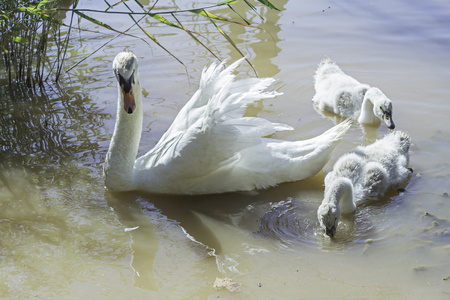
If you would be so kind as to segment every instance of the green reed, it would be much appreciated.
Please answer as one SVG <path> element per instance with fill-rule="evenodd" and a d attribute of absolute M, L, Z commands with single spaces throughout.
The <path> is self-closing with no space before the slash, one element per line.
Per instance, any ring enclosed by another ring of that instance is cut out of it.
<path fill-rule="evenodd" d="M 1 57 L 0 61 L 6 72 L 10 83 L 17 82 L 25 83 L 29 87 L 42 84 L 50 75 L 49 70 L 58 70 L 55 75 L 59 76 L 62 64 L 62 54 L 68 41 L 63 39 L 60 29 L 63 24 L 58 18 L 59 13 L 56 8 L 61 0 L 46 0 L 40 1 L 26 0 L 22 1 L 12 0 L 3 0 L 0 4 L 0 49 Z M 47 52 L 49 45 L 49 41 L 54 42 L 57 49 L 56 59 L 51 61 L 48 57 Z"/>
<path fill-rule="evenodd" d="M 105 0 L 105 10 L 77 9 L 79 0 L 1 0 L 0 5 L 0 77 L 4 76 L 3 72 L 6 72 L 10 83 L 24 83 L 30 87 L 40 86 L 51 77 L 56 83 L 61 75 L 68 43 L 71 35 L 72 25 L 75 16 L 107 29 L 118 34 L 116 37 L 123 35 L 133 26 L 138 26 L 147 38 L 165 51 L 182 64 L 184 64 L 159 42 L 152 33 L 148 32 L 138 24 L 143 19 L 149 17 L 165 25 L 185 32 L 201 46 L 205 48 L 215 57 L 219 59 L 215 52 L 198 38 L 199 34 L 186 28 L 176 15 L 183 14 L 196 14 L 210 21 L 221 35 L 227 40 L 240 55 L 245 56 L 238 47 L 217 22 L 229 22 L 247 26 L 254 27 L 231 6 L 239 0 L 226 0 L 210 6 L 186 10 L 164 11 L 156 7 L 158 0 L 154 1 L 153 6 L 146 8 L 137 0 L 121 0 L 111 5 Z M 119 31 L 100 19 L 89 16 L 93 13 L 107 15 L 121 13 L 129 16 L 131 25 L 126 31 Z M 208 11 L 212 8 L 227 7 L 237 15 L 241 21 L 236 21 L 218 16 Z M 138 4 L 142 11 L 137 12 L 130 9 L 126 2 Z M 272 9 L 278 9 L 267 0 L 255 0 Z M 256 7 L 247 0 L 242 1 L 258 14 Z M 61 20 L 65 18 L 68 12 L 70 24 L 64 24 Z M 119 5 L 126 9 L 121 11 L 116 10 Z M 51 47 L 51 55 L 47 55 Z M 82 30 L 78 26 L 77 30 Z"/>

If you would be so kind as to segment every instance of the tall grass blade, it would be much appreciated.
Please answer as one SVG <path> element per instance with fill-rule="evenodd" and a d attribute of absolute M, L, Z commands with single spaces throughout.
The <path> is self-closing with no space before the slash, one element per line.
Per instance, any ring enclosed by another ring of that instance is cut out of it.
<path fill-rule="evenodd" d="M 55 0 L 43 0 L 35 7 L 39 9 L 44 6 L 51 2 L 55 2 Z"/>
<path fill-rule="evenodd" d="M 54 18 L 45 13 L 44 10 L 39 9 L 32 7 L 25 7 L 23 6 L 19 8 L 20 11 L 28 13 L 36 16 L 40 19 L 46 20 L 57 24 L 60 25 L 64 25 L 61 21 Z"/>
<path fill-rule="evenodd" d="M 252 24 L 243 17 L 229 4 L 228 3 L 228 7 L 243 20 L 247 25 L 251 25 Z"/>
<path fill-rule="evenodd" d="M 228 21 L 227 19 L 210 13 L 204 9 L 190 9 L 189 12 L 200 15 L 206 17 L 210 19 L 214 19 L 222 21 Z"/>
<path fill-rule="evenodd" d="M 13 36 L 6 34 L 4 36 L 5 38 L 15 42 L 18 43 L 22 44 L 26 44 L 29 40 L 24 37 L 17 36 Z"/>
<path fill-rule="evenodd" d="M 185 30 L 184 28 L 177 25 L 169 21 L 165 18 L 158 14 L 149 13 L 148 15 L 152 17 L 156 20 L 162 23 L 176 28 Z"/>
<path fill-rule="evenodd" d="M 245 3 L 252 9 L 255 14 L 259 16 L 263 21 L 264 19 L 258 12 L 255 6 L 253 5 L 249 2 L 247 1 L 249 0 L 244 0 Z"/>
<path fill-rule="evenodd" d="M 120 31 L 116 30 L 107 24 L 94 18 L 87 15 L 77 10 L 75 10 L 74 13 L 75 13 L 84 19 L 89 21 L 95 24 L 105 28 L 109 30 L 116 31 L 114 32 L 120 33 Z"/>
<path fill-rule="evenodd" d="M 258 27 L 252 25 L 244 19 L 244 21 L 247 23 L 243 23 L 231 20 L 228 19 L 220 16 L 218 16 L 209 12 L 204 9 L 191 9 L 187 11 L 189 12 L 200 15 L 209 19 L 213 19 L 230 23 L 238 24 L 238 25 L 256 28 Z"/>
<path fill-rule="evenodd" d="M 174 19 L 175 19 L 183 30 L 191 36 L 191 38 L 192 38 L 203 47 L 211 54 L 217 59 L 220 61 L 222 61 L 212 50 L 203 43 L 195 36 L 194 36 L 193 32 L 188 29 L 182 25 L 182 23 L 176 17 L 174 13 L 173 15 Z"/>
<path fill-rule="evenodd" d="M 173 54 L 168 50 L 161 44 L 159 42 L 156 38 L 149 33 L 143 28 L 139 24 L 133 17 L 130 13 L 130 15 L 131 19 L 135 22 L 135 26 L 136 24 L 141 30 L 147 36 L 162 49 L 165 51 L 175 59 L 181 64 L 184 66 L 185 66 L 183 62 L 180 60 Z"/>
<path fill-rule="evenodd" d="M 222 1 L 216 4 L 218 6 L 226 5 L 230 4 L 234 4 L 239 2 L 239 0 L 228 0 L 226 1 Z"/>
<path fill-rule="evenodd" d="M 266 6 L 270 8 L 275 10 L 280 11 L 278 8 L 273 5 L 270 1 L 266 0 L 257 0 L 257 1 Z"/>
<path fill-rule="evenodd" d="M 240 0 L 224 0 L 212 5 L 192 9 L 167 11 L 162 10 L 154 11 L 158 0 L 152 1 L 151 8 L 146 8 L 140 1 L 114 0 L 114 4 L 110 4 L 105 0 L 105 10 L 78 8 L 79 0 L 72 0 L 70 8 L 63 8 L 58 4 L 66 2 L 59 0 L 0 0 L 0 42 L 1 64 L 5 66 L 9 79 L 21 81 L 31 86 L 36 83 L 43 84 L 43 78 L 48 79 L 51 74 L 56 74 L 56 82 L 61 73 L 72 31 L 74 16 L 78 15 L 78 28 L 80 32 L 85 30 L 80 27 L 80 21 L 85 20 L 109 31 L 117 32 L 117 35 L 88 55 L 82 61 L 91 56 L 110 42 L 123 34 L 129 36 L 140 39 L 149 45 L 149 39 L 175 59 L 186 68 L 182 61 L 160 43 L 153 33 L 148 32 L 138 23 L 144 18 L 150 17 L 162 24 L 182 30 L 217 59 L 221 60 L 212 48 L 215 44 L 209 45 L 199 39 L 200 34 L 185 27 L 182 22 L 177 16 L 184 13 L 191 13 L 207 18 L 227 41 L 241 56 L 246 57 L 230 37 L 219 25 L 217 21 L 237 24 L 241 26 L 259 28 L 254 26 L 232 6 Z M 127 30 L 121 31 L 109 25 L 107 21 L 93 17 L 90 13 L 125 14 L 129 15 L 133 23 Z M 208 10 L 225 6 L 241 18 L 236 21 L 212 13 Z M 126 32 L 136 25 L 145 34 L 145 38 L 137 37 Z M 71 12 L 70 22 L 68 26 L 62 22 L 60 12 Z M 269 0 L 256 0 L 261 4 L 273 9 L 278 10 Z M 243 0 L 247 5 L 256 14 L 263 19 L 258 13 L 257 8 L 247 0 Z M 134 12 L 129 4 L 131 1 L 141 8 L 144 12 Z M 47 49 L 50 43 L 53 55 L 51 60 L 47 55 Z M 121 5 L 127 8 L 128 12 L 113 9 Z M 60 29 L 64 25 L 69 29 L 63 34 Z M 163 15 L 171 15 L 174 20 L 168 19 Z M 246 59 L 248 63 L 256 74 L 253 65 Z M 94 33 L 101 34 L 102 32 L 96 29 Z M 68 72 L 79 63 L 65 71 Z M 142 16 L 137 20 L 136 15 Z"/>
<path fill-rule="evenodd" d="M 256 71 L 251 63 L 245 56 L 233 41 L 219 26 L 215 23 L 213 19 L 209 18 L 212 23 L 216 28 L 225 38 L 242 57 L 245 57 L 245 59 L 250 66 L 254 72 L 256 76 L 258 76 Z"/>
<path fill-rule="evenodd" d="M 104 11 L 106 11 L 125 2 L 128 0 L 123 0 L 121 1 L 120 1 L 111 5 L 107 4 L 110 6 Z"/>

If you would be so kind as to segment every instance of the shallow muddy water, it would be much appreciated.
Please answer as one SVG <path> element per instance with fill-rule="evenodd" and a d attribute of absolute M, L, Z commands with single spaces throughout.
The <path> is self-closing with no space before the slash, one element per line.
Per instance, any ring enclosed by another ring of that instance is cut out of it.
<path fill-rule="evenodd" d="M 101 169 L 114 126 L 117 94 L 116 83 L 111 67 L 114 56 L 124 49 L 132 50 L 139 59 L 141 82 L 144 89 L 144 127 L 139 154 L 147 152 L 160 138 L 178 112 L 196 90 L 202 68 L 214 61 L 213 57 L 185 33 L 145 20 L 146 29 L 186 65 L 181 64 L 155 45 L 130 36 L 123 36 L 114 40 L 66 74 L 60 87 L 35 97 L 25 90 L 7 91 L 5 79 L 0 81 L 2 95 L 0 119 L 2 145 L 0 179 L 0 294 L 2 298 L 175 299 L 448 299 L 450 294 L 450 136 L 450 6 L 445 0 L 416 3 L 409 1 L 272 1 L 281 11 L 257 8 L 262 20 L 242 4 L 235 7 L 263 30 L 232 24 L 221 25 L 252 63 L 259 76 L 271 76 L 277 79 L 273 89 L 285 95 L 259 102 L 247 113 L 294 126 L 294 131 L 279 133 L 275 137 L 289 140 L 304 139 L 318 135 L 335 124 L 332 115 L 320 115 L 312 106 L 314 70 L 322 58 L 329 57 L 338 63 L 344 71 L 361 81 L 380 88 L 393 101 L 396 129 L 408 131 L 412 138 L 410 165 L 415 172 L 403 190 L 393 190 L 381 199 L 360 205 L 354 215 L 342 217 L 335 239 L 331 240 L 318 228 L 316 211 L 323 198 L 323 178 L 340 155 L 360 144 L 368 144 L 390 131 L 385 127 L 361 127 L 355 124 L 345 136 L 322 172 L 310 179 L 260 191 L 200 196 L 165 196 L 137 193 L 112 194 L 104 189 Z M 66 64 L 68 68 L 115 36 L 89 23 L 81 22 L 80 26 L 103 34 L 85 31 L 73 35 Z M 200 32 L 211 42 L 221 58 L 234 61 L 240 57 L 208 21 L 196 21 L 200 17 L 187 15 L 182 18 L 184 26 Z M 240 286 L 238 291 L 213 288 L 216 278 L 230 278 Z M 107 24 L 124 30 L 132 24 L 126 15 L 107 19 Z M 101 2 L 81 1 L 79 7 L 103 9 Z M 240 76 L 255 76 L 250 67 L 244 64 L 239 68 Z M 227 8 L 211 12 L 236 18 Z M 179 1 L 180 8 L 190 8 L 201 4 Z M 134 28 L 129 33 L 146 39 L 142 32 Z M 171 1 L 166 10 L 175 9 Z"/>

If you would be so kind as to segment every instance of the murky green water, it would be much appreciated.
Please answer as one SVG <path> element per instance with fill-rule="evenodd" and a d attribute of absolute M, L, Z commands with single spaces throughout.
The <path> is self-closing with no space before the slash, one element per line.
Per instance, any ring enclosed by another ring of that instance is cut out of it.
<path fill-rule="evenodd" d="M 114 56 L 123 49 L 131 49 L 138 56 L 145 101 L 144 128 L 140 149 L 141 155 L 152 147 L 168 127 L 178 111 L 196 90 L 202 67 L 215 60 L 185 33 L 148 21 L 144 25 L 185 64 L 186 68 L 153 44 L 128 36 L 117 38 L 64 76 L 61 87 L 36 96 L 24 90 L 8 91 L 5 80 L 1 80 L 0 151 L 0 294 L 2 298 L 68 298 L 149 299 L 165 297 L 169 299 L 203 298 L 248 299 L 387 299 L 447 299 L 450 295 L 450 122 L 447 116 L 450 112 L 450 6 L 442 0 L 413 3 L 409 1 L 347 2 L 324 1 L 304 2 L 292 1 L 272 1 L 281 8 L 281 12 L 258 9 L 264 20 L 236 6 L 264 30 L 222 25 L 253 64 L 259 75 L 278 78 L 274 88 L 285 95 L 261 102 L 248 113 L 292 125 L 296 130 L 279 134 L 280 138 L 292 140 L 315 136 L 332 126 L 333 121 L 318 114 L 312 106 L 313 76 L 317 63 L 325 56 L 332 58 L 349 74 L 384 91 L 394 102 L 394 120 L 398 129 L 407 131 L 412 136 L 411 165 L 415 172 L 404 192 L 393 191 L 378 201 L 364 204 L 353 216 L 342 219 L 336 239 L 332 242 L 319 231 L 315 212 L 323 197 L 323 177 L 340 155 L 360 144 L 366 144 L 389 132 L 385 127 L 360 129 L 356 124 L 340 144 L 324 171 L 311 179 L 262 191 L 195 197 L 173 197 L 134 193 L 112 194 L 103 189 L 101 169 L 115 122 L 116 81 L 110 67 Z M 74 35 L 70 46 L 67 68 L 98 48 L 114 36 L 83 31 Z M 195 22 L 198 16 L 183 16 L 184 25 L 204 33 L 221 57 L 235 61 L 239 56 L 207 21 Z M 216 278 L 228 277 L 241 284 L 240 293 L 213 288 Z M 131 24 L 126 15 L 107 19 L 110 25 L 125 29 Z M 80 7 L 103 8 L 100 2 L 80 1 Z M 253 76 L 253 72 L 246 64 L 239 69 L 243 76 Z M 83 28 L 105 32 L 91 23 L 81 22 Z M 232 15 L 228 9 L 214 10 L 219 15 Z M 130 33 L 144 38 L 142 32 L 133 28 Z M 178 2 L 181 7 L 193 7 L 192 2 Z"/>

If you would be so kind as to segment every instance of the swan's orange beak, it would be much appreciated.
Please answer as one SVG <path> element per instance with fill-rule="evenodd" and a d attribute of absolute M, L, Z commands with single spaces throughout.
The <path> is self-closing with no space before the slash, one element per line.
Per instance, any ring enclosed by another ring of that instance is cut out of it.
<path fill-rule="evenodd" d="M 128 92 L 127 93 L 124 89 L 124 85 L 122 83 L 121 88 L 123 96 L 123 106 L 125 111 L 129 114 L 133 113 L 136 107 L 134 95 L 134 84 L 131 84 L 131 90 Z"/>

